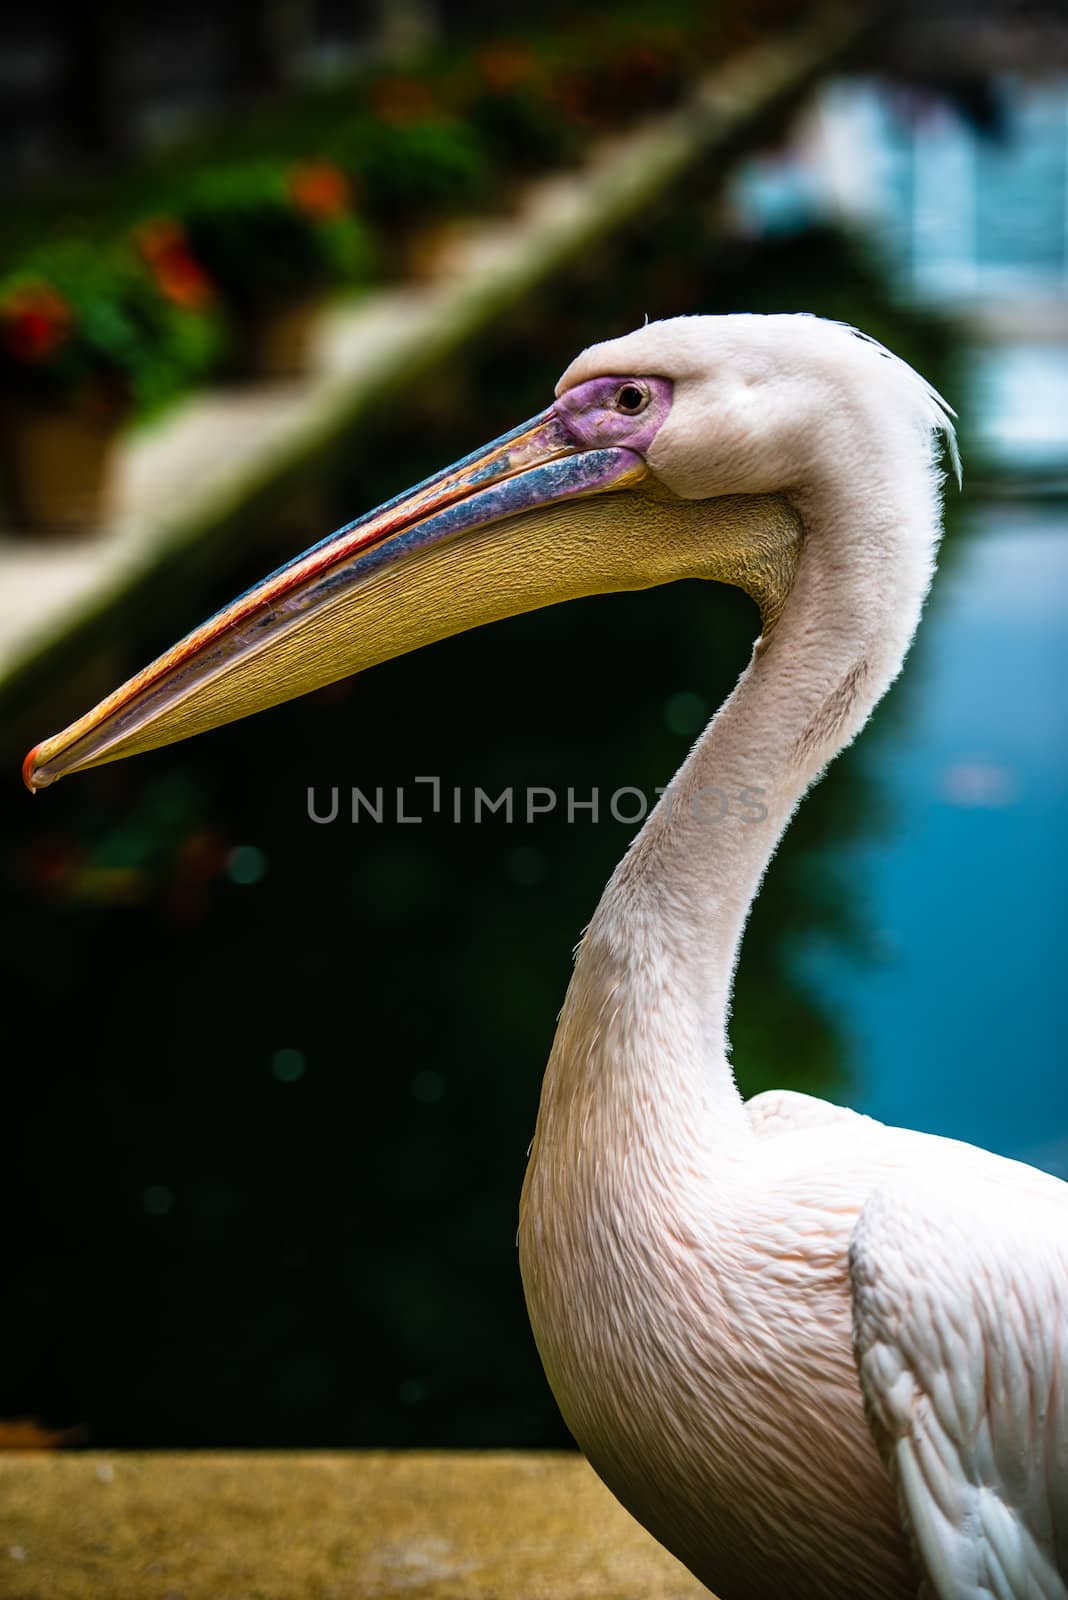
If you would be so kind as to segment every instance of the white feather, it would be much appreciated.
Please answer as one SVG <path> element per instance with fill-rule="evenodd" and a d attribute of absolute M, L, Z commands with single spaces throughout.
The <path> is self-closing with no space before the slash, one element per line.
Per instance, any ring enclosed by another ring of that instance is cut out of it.
<path fill-rule="evenodd" d="M 1068 1208 L 1061 1183 L 1041 1185 L 991 1162 L 989 1181 L 950 1186 L 953 1163 L 942 1174 L 926 1169 L 920 1182 L 877 1189 L 861 1210 L 850 1247 L 858 1368 L 873 1430 L 896 1486 L 921 1561 L 940 1600 L 1002 1600 L 1034 1595 L 1042 1600 L 1068 1600 L 1068 1308 Z"/>

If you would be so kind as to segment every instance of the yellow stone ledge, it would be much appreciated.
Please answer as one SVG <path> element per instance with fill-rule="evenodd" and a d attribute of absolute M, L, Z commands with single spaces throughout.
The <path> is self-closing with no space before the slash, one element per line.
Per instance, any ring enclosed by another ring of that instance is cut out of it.
<path fill-rule="evenodd" d="M 111 1453 L 13 1455 L 0 1459 L 0 1597 L 7 1600 L 446 1600 L 708 1600 L 708 1591 L 632 1520 L 578 1455 L 553 1452 Z"/>

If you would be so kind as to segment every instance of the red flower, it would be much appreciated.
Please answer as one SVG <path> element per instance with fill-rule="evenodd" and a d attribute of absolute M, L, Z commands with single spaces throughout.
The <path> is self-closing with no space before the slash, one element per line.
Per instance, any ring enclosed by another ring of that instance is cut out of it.
<path fill-rule="evenodd" d="M 190 250 L 184 229 L 178 221 L 170 218 L 158 218 L 141 225 L 135 232 L 136 243 L 161 293 L 173 303 L 187 310 L 201 310 L 214 299 L 215 291 L 211 280 Z"/>
<path fill-rule="evenodd" d="M 351 205 L 351 191 L 345 173 L 333 164 L 322 161 L 300 163 L 289 171 L 288 182 L 290 198 L 296 207 L 314 220 L 326 221 L 347 213 Z"/>
<path fill-rule="evenodd" d="M 0 341 L 8 354 L 18 361 L 31 365 L 43 362 L 67 340 L 74 323 L 74 313 L 65 299 L 47 283 L 27 284 L 12 291 L 0 309 Z"/>

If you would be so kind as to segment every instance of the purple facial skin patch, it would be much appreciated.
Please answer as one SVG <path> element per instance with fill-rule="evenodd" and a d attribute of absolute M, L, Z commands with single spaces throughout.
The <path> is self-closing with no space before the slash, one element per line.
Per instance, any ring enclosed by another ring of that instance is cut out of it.
<path fill-rule="evenodd" d="M 672 408 L 673 382 L 661 377 L 607 376 L 590 380 L 568 390 L 557 398 L 553 409 L 568 433 L 584 448 L 593 449 L 622 446 L 642 454 L 648 449 Z"/>

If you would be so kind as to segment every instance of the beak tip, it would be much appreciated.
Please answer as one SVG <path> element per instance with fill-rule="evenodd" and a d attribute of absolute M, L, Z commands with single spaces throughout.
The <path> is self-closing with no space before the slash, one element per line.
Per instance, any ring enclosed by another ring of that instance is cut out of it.
<path fill-rule="evenodd" d="M 22 779 L 27 789 L 33 794 L 48 785 L 54 780 L 46 775 L 39 762 L 41 746 L 35 746 L 27 755 L 22 766 Z"/>

